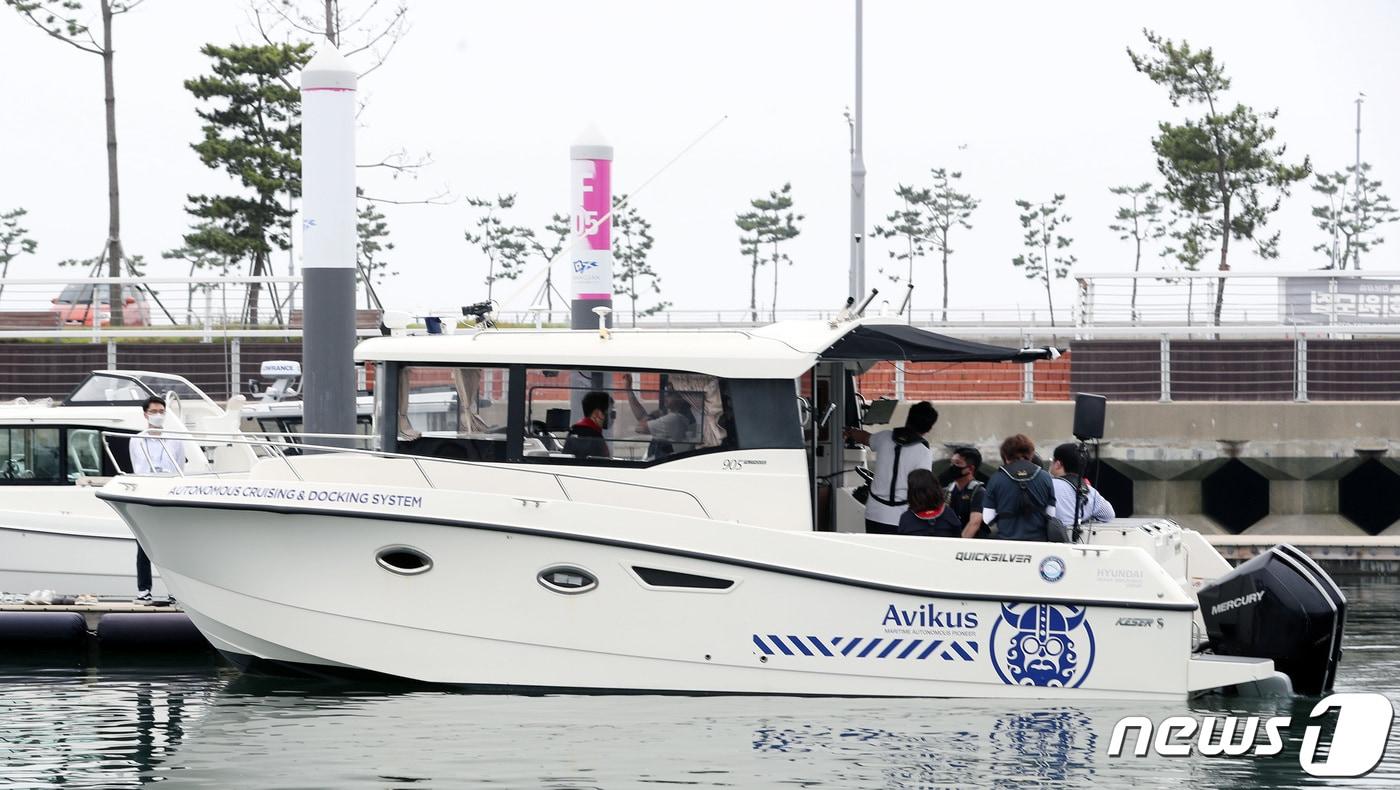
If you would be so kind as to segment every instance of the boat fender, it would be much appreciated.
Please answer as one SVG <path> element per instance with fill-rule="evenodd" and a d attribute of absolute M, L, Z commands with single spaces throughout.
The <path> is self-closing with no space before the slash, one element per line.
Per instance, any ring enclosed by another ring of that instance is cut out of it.
<path fill-rule="evenodd" d="M 10 651 L 17 647 L 54 647 L 80 644 L 87 634 L 84 617 L 76 612 L 53 612 L 35 611 L 31 612 L 0 612 L 0 646 Z"/>
<path fill-rule="evenodd" d="M 115 613 L 104 615 L 98 622 L 97 635 L 101 649 L 136 650 L 208 647 L 208 643 L 193 624 L 186 614 L 178 612 L 155 612 L 151 613 Z"/>

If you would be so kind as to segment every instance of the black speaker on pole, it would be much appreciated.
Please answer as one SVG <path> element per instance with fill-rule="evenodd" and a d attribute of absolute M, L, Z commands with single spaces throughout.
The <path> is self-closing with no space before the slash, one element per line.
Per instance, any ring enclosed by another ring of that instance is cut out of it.
<path fill-rule="evenodd" d="M 1106 406 L 1106 397 L 1099 395 L 1084 393 L 1076 393 L 1073 421 L 1073 435 L 1081 441 L 1103 438 L 1104 434 Z"/>

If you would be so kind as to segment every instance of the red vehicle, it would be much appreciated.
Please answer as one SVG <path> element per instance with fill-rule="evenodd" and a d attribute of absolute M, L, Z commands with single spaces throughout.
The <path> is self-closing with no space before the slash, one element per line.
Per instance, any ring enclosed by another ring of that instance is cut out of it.
<path fill-rule="evenodd" d="M 102 326 L 110 325 L 110 286 L 103 284 L 74 284 L 66 286 L 60 295 L 52 300 L 53 310 L 62 326 L 93 326 L 94 311 Z M 121 292 L 123 304 L 122 325 L 132 327 L 150 326 L 150 311 L 148 302 L 142 290 L 129 285 L 122 285 Z"/>

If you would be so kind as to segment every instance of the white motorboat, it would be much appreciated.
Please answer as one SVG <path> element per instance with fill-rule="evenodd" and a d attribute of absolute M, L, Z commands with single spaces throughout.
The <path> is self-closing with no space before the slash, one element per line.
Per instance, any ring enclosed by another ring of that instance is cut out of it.
<path fill-rule="evenodd" d="M 1324 572 L 1286 547 L 1235 571 L 1197 534 L 1166 521 L 1104 525 L 1074 544 L 852 534 L 851 509 L 829 504 L 850 494 L 824 485 L 844 472 L 843 424 L 856 418 L 851 375 L 878 360 L 1026 362 L 1047 353 L 968 343 L 898 324 L 858 321 L 781 323 L 750 331 L 482 331 L 471 335 L 375 338 L 359 345 L 356 359 L 376 366 L 376 429 L 383 449 L 264 457 L 244 480 L 118 476 L 100 492 L 137 534 L 198 628 L 235 662 L 316 671 L 364 670 L 413 680 L 491 688 L 758 694 L 1174 699 L 1218 689 L 1257 692 L 1330 689 L 1340 649 L 1343 600 Z M 456 408 L 436 431 L 414 428 L 406 412 L 419 390 L 445 387 L 457 393 Z M 592 436 L 577 403 L 600 391 L 611 393 L 615 416 L 602 437 Z"/>
<path fill-rule="evenodd" d="M 147 398 L 157 394 L 169 401 L 168 431 L 195 429 L 225 433 L 238 427 L 221 408 L 185 378 L 147 371 L 108 370 L 89 373 L 62 402 L 18 400 L 0 404 L 0 591 L 22 593 L 37 589 L 104 595 L 134 594 L 136 542 L 127 526 L 93 495 L 123 465 L 129 468 L 125 441 L 109 441 L 110 454 L 103 449 L 102 433 L 132 435 L 147 428 L 142 407 Z M 228 444 L 216 451 L 215 464 L 228 464 L 232 456 L 242 458 L 242 469 L 252 464 L 248 446 Z M 209 471 L 211 463 L 202 453 L 189 453 L 191 471 Z M 162 581 L 156 579 L 156 594 L 164 595 Z"/>

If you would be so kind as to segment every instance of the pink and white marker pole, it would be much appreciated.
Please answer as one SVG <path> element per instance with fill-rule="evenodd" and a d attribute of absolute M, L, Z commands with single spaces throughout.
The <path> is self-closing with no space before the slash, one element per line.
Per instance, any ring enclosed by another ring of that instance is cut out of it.
<path fill-rule="evenodd" d="M 571 289 L 571 329 L 596 329 L 599 323 L 593 310 L 598 307 L 612 308 L 611 194 L 611 171 L 613 149 L 595 128 L 591 127 L 570 148 L 571 166 L 572 219 L 575 236 L 570 249 Z"/>
<path fill-rule="evenodd" d="M 353 358 L 355 340 L 356 182 L 354 145 L 357 74 L 331 43 L 325 40 L 301 73 L 302 139 L 304 324 L 303 349 L 305 430 L 310 433 L 354 434 L 356 421 L 356 377 Z"/>

